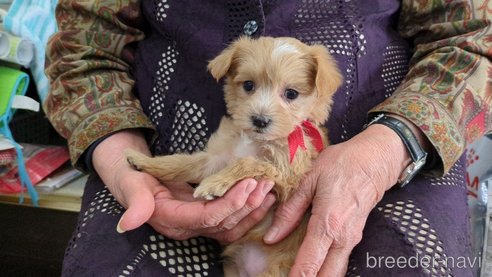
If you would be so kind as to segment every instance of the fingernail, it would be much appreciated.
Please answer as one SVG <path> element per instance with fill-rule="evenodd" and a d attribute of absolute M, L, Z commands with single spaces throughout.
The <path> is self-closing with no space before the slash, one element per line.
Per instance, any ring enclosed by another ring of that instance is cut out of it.
<path fill-rule="evenodd" d="M 265 235 L 264 237 L 264 241 L 268 243 L 269 242 L 273 242 L 277 236 L 279 231 L 280 230 L 276 227 L 272 227 Z"/>
<path fill-rule="evenodd" d="M 119 221 L 116 227 L 117 232 L 121 234 L 125 232 L 126 232 L 126 231 L 122 229 L 120 225 L 121 225 L 121 222 L 123 218 L 123 216 L 122 216 Z"/>
<path fill-rule="evenodd" d="M 272 181 L 268 181 L 264 184 L 263 189 L 263 193 L 266 194 L 272 189 L 275 183 Z"/>
<path fill-rule="evenodd" d="M 270 208 L 276 201 L 276 200 L 275 196 L 271 195 L 267 195 L 262 205 L 266 208 Z"/>
<path fill-rule="evenodd" d="M 246 195 L 247 194 L 249 194 L 253 191 L 254 191 L 257 185 L 257 182 L 254 180 L 250 180 L 252 181 L 249 181 L 245 190 Z"/>

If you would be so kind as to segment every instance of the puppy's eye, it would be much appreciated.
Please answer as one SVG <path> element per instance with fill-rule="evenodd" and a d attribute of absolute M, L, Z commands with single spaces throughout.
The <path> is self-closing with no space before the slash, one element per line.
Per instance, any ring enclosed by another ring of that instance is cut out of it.
<path fill-rule="evenodd" d="M 297 98 L 299 94 L 298 91 L 297 91 L 293 89 L 288 89 L 284 92 L 284 96 L 288 99 L 291 100 L 293 100 Z"/>
<path fill-rule="evenodd" d="M 243 88 L 246 92 L 250 92 L 254 90 L 255 89 L 255 85 L 253 81 L 248 81 L 250 80 L 243 82 Z"/>

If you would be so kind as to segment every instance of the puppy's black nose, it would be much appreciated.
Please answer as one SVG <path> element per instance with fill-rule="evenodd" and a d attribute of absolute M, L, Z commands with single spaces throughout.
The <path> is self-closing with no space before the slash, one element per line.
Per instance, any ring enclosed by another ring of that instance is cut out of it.
<path fill-rule="evenodd" d="M 260 128 L 265 128 L 271 123 L 271 119 L 267 117 L 263 116 L 259 115 L 261 116 L 251 116 L 251 119 L 254 126 Z"/>

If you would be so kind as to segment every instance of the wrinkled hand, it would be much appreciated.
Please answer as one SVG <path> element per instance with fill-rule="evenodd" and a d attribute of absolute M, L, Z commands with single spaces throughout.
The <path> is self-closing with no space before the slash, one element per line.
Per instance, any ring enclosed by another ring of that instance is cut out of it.
<path fill-rule="evenodd" d="M 399 175 L 408 163 L 409 157 L 404 146 L 396 133 L 382 125 L 372 125 L 364 131 L 350 140 L 340 144 L 327 147 L 316 160 L 312 171 L 307 174 L 297 190 L 290 199 L 281 205 L 277 211 L 271 228 L 265 237 L 265 243 L 274 243 L 283 239 L 297 227 L 306 211 L 312 205 L 311 214 L 306 235 L 297 255 L 295 263 L 290 272 L 290 276 L 327 276 L 332 277 L 345 276 L 347 268 L 349 256 L 353 248 L 360 242 L 365 223 L 370 212 L 381 199 L 385 191 L 395 184 Z"/>
<path fill-rule="evenodd" d="M 274 183 L 263 181 L 258 182 L 253 179 L 245 179 L 237 184 L 221 198 L 211 201 L 198 201 L 192 197 L 193 188 L 186 183 L 176 183 L 162 184 L 152 176 L 146 173 L 136 171 L 129 166 L 123 154 L 123 149 L 130 148 L 149 154 L 148 147 L 140 133 L 134 130 L 125 130 L 114 134 L 101 142 L 93 152 L 93 166 L 114 197 L 127 209 L 121 218 L 117 228 L 119 232 L 129 231 L 138 227 L 147 222 L 158 232 L 168 237 L 176 239 L 185 239 L 196 236 L 205 236 L 216 239 L 224 243 L 228 243 L 238 239 L 263 218 L 275 201 L 275 197 L 269 192 Z"/>

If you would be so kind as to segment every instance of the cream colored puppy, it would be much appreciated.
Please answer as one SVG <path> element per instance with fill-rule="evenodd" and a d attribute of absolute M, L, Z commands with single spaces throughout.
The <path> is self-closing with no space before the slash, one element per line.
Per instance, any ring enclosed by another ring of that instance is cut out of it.
<path fill-rule="evenodd" d="M 333 94 L 340 84 L 342 79 L 334 61 L 322 45 L 309 46 L 295 39 L 284 37 L 278 38 L 264 37 L 253 39 L 243 37 L 234 42 L 218 56 L 209 63 L 208 68 L 215 79 L 225 78 L 224 92 L 228 115 L 223 118 L 218 129 L 211 137 L 204 151 L 191 154 L 177 154 L 151 158 L 132 150 L 126 150 L 126 155 L 130 164 L 135 168 L 149 173 L 163 182 L 180 181 L 199 184 L 194 193 L 194 197 L 209 199 L 222 196 L 239 181 L 245 178 L 267 178 L 275 182 L 274 190 L 279 203 L 285 201 L 300 182 L 305 173 L 311 169 L 312 162 L 327 143 L 327 136 L 321 126 L 327 120 L 331 107 Z M 266 245 L 262 239 L 271 222 L 274 210 L 271 210 L 265 219 L 241 239 L 227 246 L 223 252 L 225 276 L 287 276 L 304 236 L 309 215 L 305 216 L 301 226 L 283 241 L 274 245 Z"/>

